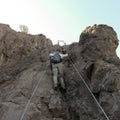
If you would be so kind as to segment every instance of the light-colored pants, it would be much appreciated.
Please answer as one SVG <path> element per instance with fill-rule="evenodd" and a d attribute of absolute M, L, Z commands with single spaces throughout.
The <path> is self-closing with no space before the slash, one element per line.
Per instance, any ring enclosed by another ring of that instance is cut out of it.
<path fill-rule="evenodd" d="M 52 62 L 52 69 L 53 77 L 54 87 L 58 87 L 58 84 L 60 84 L 60 86 L 64 89 L 65 89 L 65 85 L 63 77 L 64 71 L 63 65 L 62 62 L 60 63 L 53 64 Z"/>

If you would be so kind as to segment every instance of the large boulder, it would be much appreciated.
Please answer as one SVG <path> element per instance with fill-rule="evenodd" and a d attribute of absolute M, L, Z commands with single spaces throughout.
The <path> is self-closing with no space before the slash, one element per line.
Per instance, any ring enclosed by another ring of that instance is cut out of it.
<path fill-rule="evenodd" d="M 93 25 L 95 26 L 90 26 L 88 27 L 81 33 L 79 43 L 77 44 L 72 44 L 69 48 L 72 61 L 72 65 L 74 62 L 74 65 L 71 70 L 67 68 L 67 73 L 69 70 L 69 76 L 66 72 L 66 79 L 68 86 L 67 96 L 69 96 L 68 98 L 71 104 L 70 103 L 71 108 L 71 115 L 73 115 L 74 116 L 73 120 L 80 120 L 79 119 L 84 120 L 96 120 L 101 119 L 99 120 L 104 120 L 108 119 L 105 116 L 107 115 L 110 120 L 119 120 L 120 116 L 119 112 L 120 106 L 120 101 L 119 103 L 120 95 L 120 60 L 116 54 L 116 49 L 118 45 L 118 39 L 116 33 L 112 27 L 105 25 Z M 93 94 L 94 95 L 99 103 L 99 105 L 96 101 L 92 95 Z M 86 83 L 87 84 L 90 89 L 90 91 L 85 84 Z M 103 110 L 103 112 L 99 106 L 100 105 L 101 106 Z M 76 119 L 76 115 L 79 118 L 77 119 Z M 72 113 L 76 114 L 75 116 Z"/>

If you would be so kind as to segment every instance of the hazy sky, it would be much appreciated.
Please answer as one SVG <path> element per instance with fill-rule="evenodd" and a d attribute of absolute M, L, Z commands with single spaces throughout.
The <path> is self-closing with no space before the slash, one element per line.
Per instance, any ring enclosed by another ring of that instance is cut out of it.
<path fill-rule="evenodd" d="M 12 28 L 17 31 L 19 30 L 19 25 L 22 24 L 26 25 L 29 29 L 29 33 L 32 34 L 43 34 L 48 38 L 49 38 L 54 42 L 52 43 L 57 43 L 58 40 L 63 40 L 67 43 L 69 44 L 73 42 L 77 42 L 79 41 L 79 37 L 81 33 L 85 28 L 89 26 L 93 26 L 95 24 L 106 24 L 114 28 L 114 29 L 117 33 L 118 37 L 119 40 L 120 38 L 120 18 L 119 14 L 120 10 L 120 0 L 0 0 L 0 23 L 9 24 L 11 28 Z M 117 53 L 120 57 L 120 45 L 117 50 Z"/>

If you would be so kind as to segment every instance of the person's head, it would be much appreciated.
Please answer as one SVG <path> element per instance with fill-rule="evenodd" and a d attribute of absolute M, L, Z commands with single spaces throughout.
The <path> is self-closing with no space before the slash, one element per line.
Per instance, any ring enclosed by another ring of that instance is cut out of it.
<path fill-rule="evenodd" d="M 66 54 L 66 49 L 64 47 L 62 50 L 63 55 L 64 54 Z"/>

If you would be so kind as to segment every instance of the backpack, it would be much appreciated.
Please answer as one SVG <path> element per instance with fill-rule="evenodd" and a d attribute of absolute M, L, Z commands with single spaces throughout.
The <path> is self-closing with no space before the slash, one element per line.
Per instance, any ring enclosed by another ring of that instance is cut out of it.
<path fill-rule="evenodd" d="M 51 57 L 51 62 L 53 63 L 57 63 L 61 62 L 61 56 L 57 53 L 52 56 Z"/>

